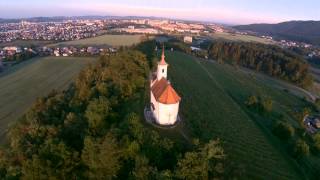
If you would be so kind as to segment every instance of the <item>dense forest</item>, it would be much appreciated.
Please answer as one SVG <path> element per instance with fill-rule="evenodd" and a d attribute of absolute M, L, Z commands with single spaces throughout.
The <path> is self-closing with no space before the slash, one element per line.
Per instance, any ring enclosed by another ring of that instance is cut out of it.
<path fill-rule="evenodd" d="M 35 102 L 30 110 L 8 131 L 8 145 L 0 150 L 0 179 L 137 179 L 206 179 L 230 177 L 231 175 L 225 172 L 225 163 L 226 157 L 223 148 L 218 140 L 212 140 L 208 142 L 201 142 L 195 139 L 188 143 L 179 141 L 160 135 L 158 131 L 144 123 L 142 112 L 148 95 L 148 76 L 153 63 L 155 42 L 150 41 L 130 49 L 124 49 L 113 55 L 103 55 L 97 63 L 88 67 L 81 72 L 75 82 L 65 92 L 58 92 L 54 91 L 46 97 L 40 98 Z"/>
<path fill-rule="evenodd" d="M 235 65 L 244 67 L 255 70 L 259 72 L 262 72 L 271 76 L 277 77 L 295 84 L 302 87 L 307 88 L 312 85 L 313 81 L 312 77 L 308 70 L 309 66 L 307 62 L 302 58 L 294 53 L 288 51 L 276 46 L 260 44 L 252 43 L 240 42 L 236 42 L 216 41 L 211 44 L 208 51 L 209 57 L 216 60 L 221 63 L 226 62 L 231 63 Z"/>

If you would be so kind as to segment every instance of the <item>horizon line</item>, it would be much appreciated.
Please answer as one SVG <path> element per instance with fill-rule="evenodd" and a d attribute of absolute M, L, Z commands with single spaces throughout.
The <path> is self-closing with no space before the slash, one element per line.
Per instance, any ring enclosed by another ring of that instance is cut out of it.
<path fill-rule="evenodd" d="M 172 18 L 157 16 L 150 16 L 130 15 L 104 15 L 94 14 L 90 15 L 89 14 L 85 15 L 62 15 L 42 16 L 31 16 L 11 17 L 0 17 L 0 19 L 7 20 L 16 20 L 23 19 L 42 18 L 68 18 L 87 17 L 113 17 L 124 18 L 128 17 L 143 18 L 165 19 L 169 20 L 182 21 L 200 22 L 207 23 L 212 23 L 224 25 L 241 25 L 260 24 L 277 24 L 286 22 L 297 21 L 320 21 L 320 20 L 316 20 L 308 19 L 310 20 L 295 19 L 283 21 L 279 21 L 274 23 L 261 22 L 253 23 L 230 23 L 221 21 L 209 20 L 201 20 L 182 18 Z"/>

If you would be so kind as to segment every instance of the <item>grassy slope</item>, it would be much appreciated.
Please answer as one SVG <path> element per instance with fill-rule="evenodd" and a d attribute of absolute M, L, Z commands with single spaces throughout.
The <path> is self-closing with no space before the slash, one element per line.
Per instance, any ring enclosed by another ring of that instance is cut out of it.
<path fill-rule="evenodd" d="M 301 178 L 301 174 L 297 172 L 296 165 L 289 158 L 283 149 L 279 148 L 279 142 L 259 123 L 254 119 L 249 117 L 244 108 L 243 102 L 247 96 L 253 93 L 262 94 L 266 94 L 277 100 L 274 105 L 285 112 L 285 107 L 304 104 L 300 99 L 286 93 L 261 84 L 258 80 L 249 80 L 249 75 L 238 71 L 229 66 L 206 62 L 199 62 L 192 57 L 178 52 L 167 52 L 167 59 L 169 63 L 169 74 L 174 86 L 182 96 L 181 111 L 182 116 L 187 126 L 198 129 L 194 132 L 194 136 L 207 140 L 213 138 L 219 138 L 224 142 L 227 153 L 230 159 L 241 165 L 245 170 L 249 178 L 282 179 L 297 179 Z"/>
<path fill-rule="evenodd" d="M 266 44 L 274 44 L 274 41 L 265 39 L 259 37 L 247 35 L 233 34 L 227 33 L 223 33 L 217 32 L 212 35 L 213 40 L 214 39 L 222 39 L 234 41 L 254 42 Z"/>
<path fill-rule="evenodd" d="M 38 58 L 24 64 L 19 64 L 20 67 L 15 67 L 4 74 L 1 74 L 0 79 L 0 132 L 0 141 L 2 141 L 6 130 L 9 124 L 14 122 L 16 120 L 27 110 L 37 97 L 42 97 L 46 95 L 54 89 L 61 90 L 67 87 L 68 85 L 85 65 L 93 61 L 93 58 L 53 57 L 47 57 L 43 58 Z"/>
<path fill-rule="evenodd" d="M 139 43 L 141 40 L 142 35 L 101 35 L 103 36 L 98 36 L 96 37 L 78 40 L 72 41 L 63 42 L 55 44 L 51 44 L 50 46 L 67 45 L 72 45 L 79 46 L 84 45 L 88 46 L 99 45 L 121 46 L 128 46 Z"/>
<path fill-rule="evenodd" d="M 320 97 L 320 65 L 316 66 L 311 66 L 310 69 L 315 81 L 314 85 L 311 90 L 314 93 L 319 97 Z"/>

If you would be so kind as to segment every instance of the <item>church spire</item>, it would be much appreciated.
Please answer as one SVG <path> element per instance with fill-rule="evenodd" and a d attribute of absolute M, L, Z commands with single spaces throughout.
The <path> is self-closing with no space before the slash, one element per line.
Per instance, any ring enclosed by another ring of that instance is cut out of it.
<path fill-rule="evenodd" d="M 162 52 L 161 60 L 162 61 L 158 62 L 157 73 L 157 79 L 160 80 L 163 78 L 165 78 L 166 80 L 167 76 L 167 69 L 168 65 L 165 60 L 164 48 L 164 44 L 162 50 Z"/>
<path fill-rule="evenodd" d="M 164 45 L 163 43 L 162 52 L 161 60 L 160 64 L 164 64 L 163 65 L 167 64 L 165 61 L 164 49 Z"/>

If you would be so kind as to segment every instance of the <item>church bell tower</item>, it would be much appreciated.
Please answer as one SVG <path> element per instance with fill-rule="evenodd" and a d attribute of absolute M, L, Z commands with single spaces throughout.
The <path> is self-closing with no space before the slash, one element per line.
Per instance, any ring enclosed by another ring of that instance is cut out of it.
<path fill-rule="evenodd" d="M 157 80 L 161 80 L 163 78 L 167 79 L 167 69 L 168 65 L 165 60 L 164 50 L 164 46 L 163 45 L 162 52 L 161 60 L 162 61 L 158 62 L 157 73 Z"/>

